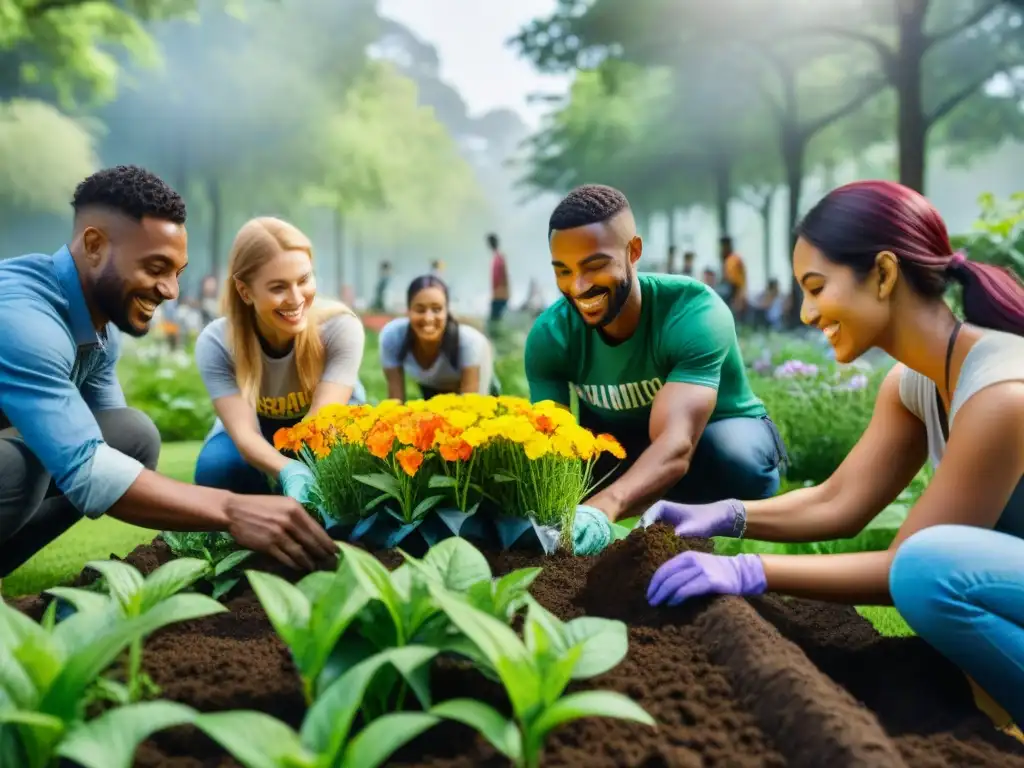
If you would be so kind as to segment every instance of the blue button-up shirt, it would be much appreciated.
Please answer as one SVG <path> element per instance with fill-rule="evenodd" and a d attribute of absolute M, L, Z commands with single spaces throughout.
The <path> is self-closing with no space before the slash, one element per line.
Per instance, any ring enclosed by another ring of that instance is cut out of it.
<path fill-rule="evenodd" d="M 142 463 L 106 445 L 93 412 L 127 406 L 115 372 L 121 341 L 115 326 L 109 325 L 97 334 L 86 304 L 77 268 L 66 246 L 53 255 L 34 254 L 0 261 L 0 411 L 12 427 L 0 431 L 0 437 L 20 437 L 74 506 L 87 517 L 99 517 L 118 501 L 143 470 Z"/>

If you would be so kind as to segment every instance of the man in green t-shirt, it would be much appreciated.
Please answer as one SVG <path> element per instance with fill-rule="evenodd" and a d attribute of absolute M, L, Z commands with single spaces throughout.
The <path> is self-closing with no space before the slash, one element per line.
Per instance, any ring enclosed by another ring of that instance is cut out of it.
<path fill-rule="evenodd" d="M 779 468 L 785 453 L 780 435 L 747 381 L 731 310 L 709 286 L 687 276 L 640 274 L 635 269 L 643 248 L 628 201 L 620 191 L 605 186 L 587 185 L 572 191 L 556 208 L 549 222 L 549 244 L 557 283 L 564 296 L 537 319 L 526 342 L 525 363 L 532 401 L 552 400 L 569 407 L 571 390 L 578 398 L 581 424 L 594 432 L 612 434 L 623 444 L 628 457 L 585 504 L 614 519 L 640 513 L 660 498 L 692 503 L 769 497 L 779 489 Z M 599 462 L 594 477 L 600 480 L 608 471 Z"/>

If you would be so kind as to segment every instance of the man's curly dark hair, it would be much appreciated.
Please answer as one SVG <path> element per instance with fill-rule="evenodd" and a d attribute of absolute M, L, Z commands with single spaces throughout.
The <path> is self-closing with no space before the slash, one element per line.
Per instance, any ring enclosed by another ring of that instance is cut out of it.
<path fill-rule="evenodd" d="M 610 186 L 594 184 L 587 184 L 578 187 L 569 192 L 555 208 L 549 220 L 549 236 L 552 231 L 560 231 L 607 221 L 630 206 L 628 200 L 622 192 Z"/>
<path fill-rule="evenodd" d="M 168 221 L 181 225 L 186 222 L 187 215 L 186 206 L 181 196 L 159 177 L 143 168 L 132 165 L 120 165 L 101 170 L 88 177 L 77 186 L 71 204 L 76 214 L 90 207 L 103 207 L 116 211 L 137 221 L 147 217 Z"/>

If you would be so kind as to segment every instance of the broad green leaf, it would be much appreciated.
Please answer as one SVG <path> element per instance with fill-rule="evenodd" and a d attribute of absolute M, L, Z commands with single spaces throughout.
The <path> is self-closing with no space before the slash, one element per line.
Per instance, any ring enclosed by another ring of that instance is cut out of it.
<path fill-rule="evenodd" d="M 40 703 L 39 710 L 68 720 L 74 717 L 86 689 L 113 661 L 131 641 L 145 636 L 170 624 L 194 619 L 226 610 L 223 606 L 206 596 L 191 594 L 181 594 L 173 596 L 140 616 L 113 622 L 107 630 L 93 637 L 71 655 Z M 72 623 L 73 617 L 59 626 Z M 96 615 L 82 614 L 87 617 Z"/>
<path fill-rule="evenodd" d="M 652 726 L 657 725 L 652 717 L 636 703 L 622 694 L 606 691 L 584 691 L 563 697 L 549 707 L 530 725 L 529 740 L 539 742 L 555 727 L 574 720 L 592 716 L 631 720 Z"/>
<path fill-rule="evenodd" d="M 480 701 L 468 699 L 453 699 L 439 704 L 431 708 L 430 713 L 446 719 L 457 721 L 476 730 L 499 752 L 510 759 L 515 765 L 522 761 L 522 739 L 521 734 L 515 723 L 490 706 Z"/>
<path fill-rule="evenodd" d="M 456 478 L 445 475 L 432 475 L 427 486 L 432 489 L 455 487 L 457 484 Z"/>
<path fill-rule="evenodd" d="M 405 638 L 402 634 L 402 610 L 403 600 L 391 580 L 391 575 L 379 560 L 368 553 L 351 545 L 339 541 L 339 546 L 344 558 L 345 567 L 351 568 L 353 574 L 370 598 L 380 600 L 390 615 L 399 633 L 398 644 L 404 644 Z"/>
<path fill-rule="evenodd" d="M 366 512 L 370 511 L 389 499 L 394 498 L 393 494 L 387 493 L 383 493 L 370 501 L 363 507 L 363 511 Z"/>
<path fill-rule="evenodd" d="M 25 642 L 41 642 L 45 641 L 47 633 L 35 622 L 21 612 L 1 601 L 0 602 L 0 646 L 11 648 L 16 647 Z"/>
<path fill-rule="evenodd" d="M 367 475 L 352 475 L 353 479 L 364 484 L 377 489 L 393 498 L 401 500 L 402 496 L 401 487 L 398 480 L 394 476 L 382 473 L 376 473 Z"/>
<path fill-rule="evenodd" d="M 309 636 L 307 631 L 310 619 L 310 607 L 307 597 L 295 586 L 273 574 L 248 569 L 245 574 L 258 598 L 276 632 L 297 658 L 301 655 Z"/>
<path fill-rule="evenodd" d="M 87 562 L 85 567 L 98 571 L 104 579 L 109 593 L 122 607 L 127 612 L 130 608 L 144 581 L 143 577 L 137 569 L 127 563 L 109 560 Z"/>
<path fill-rule="evenodd" d="M 440 718 L 424 713 L 393 713 L 377 719 L 361 730 L 359 734 L 348 744 L 341 764 L 342 768 L 376 768 L 382 764 L 398 749 L 428 729 L 440 722 Z"/>
<path fill-rule="evenodd" d="M 112 599 L 110 596 L 79 588 L 63 587 L 53 587 L 45 592 L 70 603 L 78 611 L 100 611 L 108 607 Z"/>
<path fill-rule="evenodd" d="M 498 618 L 510 619 L 512 615 L 525 603 L 525 598 L 529 596 L 529 588 L 542 571 L 539 566 L 514 570 L 496 581 L 493 587 L 495 614 Z"/>
<path fill-rule="evenodd" d="M 240 581 L 240 577 L 234 576 L 224 578 L 218 578 L 215 582 L 211 594 L 214 600 L 220 600 Z"/>
<path fill-rule="evenodd" d="M 605 673 L 619 664 L 626 655 L 628 648 L 628 631 L 626 625 L 620 621 L 596 617 L 583 616 L 572 620 L 564 625 L 564 637 L 570 644 L 582 646 L 582 652 L 573 672 L 572 679 L 577 680 L 586 679 Z"/>
<path fill-rule="evenodd" d="M 444 498 L 443 496 L 435 495 L 426 498 L 419 502 L 412 512 L 412 519 L 417 520 L 439 504 Z"/>
<path fill-rule="evenodd" d="M 319 695 L 307 712 L 300 733 L 302 746 L 317 754 L 331 756 L 327 764 L 333 764 L 348 738 L 351 725 L 361 705 L 367 689 L 377 672 L 385 664 L 401 664 L 406 666 L 426 663 L 436 655 L 437 650 L 423 646 L 405 646 L 384 651 L 364 660 L 344 673 Z"/>
<path fill-rule="evenodd" d="M 149 610 L 155 605 L 190 586 L 210 571 L 208 562 L 195 558 L 177 558 L 161 565 L 146 578 L 141 586 L 140 610 L 144 612 Z"/>
<path fill-rule="evenodd" d="M 286 724 L 262 712 L 241 710 L 237 711 L 202 714 L 194 719 L 194 725 L 222 747 L 247 768 L 281 768 L 287 759 L 291 765 L 313 767 L 316 763 L 315 758 L 304 749 L 296 732 Z"/>
<path fill-rule="evenodd" d="M 131 768 L 137 747 L 154 732 L 191 722 L 197 713 L 185 705 L 167 701 L 154 701 L 134 704 L 113 709 L 90 721 L 77 724 L 61 742 L 57 751 L 58 755 L 75 762 L 84 768 Z"/>
<path fill-rule="evenodd" d="M 331 573 L 324 591 L 316 599 L 311 608 L 308 630 L 310 636 L 307 640 L 305 653 L 300 661 L 300 667 L 304 675 L 314 680 L 319 676 L 330 654 L 343 634 L 369 601 L 369 597 L 348 568 Z"/>
<path fill-rule="evenodd" d="M 574 670 L 582 655 L 583 647 L 578 644 L 559 654 L 550 655 L 538 664 L 539 677 L 541 681 L 541 696 L 544 707 L 549 706 L 561 696 L 572 679 Z"/>
<path fill-rule="evenodd" d="M 444 586 L 451 591 L 465 593 L 473 583 L 492 579 L 492 575 L 490 567 L 484 555 L 475 547 L 465 539 L 454 537 L 443 540 L 432 547 L 420 562 L 430 568 Z"/>
<path fill-rule="evenodd" d="M 35 644 L 24 644 L 14 649 L 14 656 L 20 666 L 31 681 L 35 692 L 41 692 L 46 691 L 59 673 L 64 661 L 62 654 L 55 647 L 55 643 L 48 637 L 46 642 Z"/>
<path fill-rule="evenodd" d="M 60 718 L 30 710 L 2 710 L 0 714 L 0 723 L 22 725 L 50 731 L 59 734 L 64 730 L 65 724 Z"/>
<path fill-rule="evenodd" d="M 254 552 L 250 550 L 239 550 L 230 553 L 216 563 L 213 572 L 213 577 L 220 577 L 233 569 L 252 556 Z"/>
<path fill-rule="evenodd" d="M 523 716 L 539 703 L 541 695 L 541 681 L 526 646 L 506 624 L 473 607 L 459 597 L 446 593 L 443 588 L 435 585 L 431 590 L 436 601 L 460 631 L 476 644 L 500 678 L 507 691 L 517 717 Z"/>

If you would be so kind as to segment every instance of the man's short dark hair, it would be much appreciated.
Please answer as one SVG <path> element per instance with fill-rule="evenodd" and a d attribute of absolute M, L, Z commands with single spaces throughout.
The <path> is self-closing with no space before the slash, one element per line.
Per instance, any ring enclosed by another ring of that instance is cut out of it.
<path fill-rule="evenodd" d="M 732 248 L 733 242 L 731 236 L 721 236 L 719 240 L 720 245 Z"/>
<path fill-rule="evenodd" d="M 555 208 L 549 220 L 549 236 L 552 231 L 569 229 L 607 221 L 624 210 L 630 207 L 627 199 L 623 193 L 616 189 L 605 185 L 589 184 L 580 186 L 569 192 Z"/>
<path fill-rule="evenodd" d="M 491 233 L 486 236 L 486 240 L 489 246 L 493 249 L 497 249 L 499 245 L 499 240 L 497 234 Z"/>
<path fill-rule="evenodd" d="M 131 165 L 120 165 L 96 172 L 81 182 L 76 189 L 71 204 L 76 214 L 91 207 L 102 207 L 116 211 L 137 221 L 147 217 L 172 222 L 180 225 L 186 222 L 187 215 L 186 206 L 180 195 L 156 175 L 140 167 Z"/>

